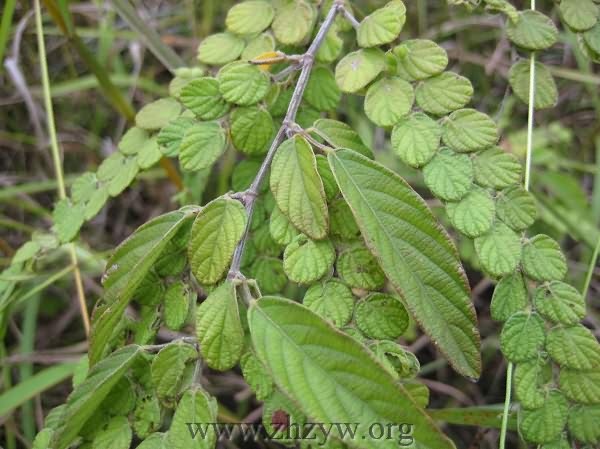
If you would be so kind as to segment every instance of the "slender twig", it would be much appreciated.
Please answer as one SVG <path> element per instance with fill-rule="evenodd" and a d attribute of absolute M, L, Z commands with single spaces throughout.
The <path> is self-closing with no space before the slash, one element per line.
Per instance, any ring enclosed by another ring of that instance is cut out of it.
<path fill-rule="evenodd" d="M 240 267 L 245 244 L 249 234 L 254 206 L 259 193 L 259 189 L 269 169 L 276 151 L 287 135 L 291 125 L 295 123 L 297 111 L 299 107 L 314 64 L 315 56 L 329 30 L 333 24 L 337 14 L 343 10 L 342 1 L 336 0 L 328 13 L 312 43 L 302 58 L 302 69 L 290 101 L 286 115 L 281 126 L 273 140 L 265 158 L 254 180 L 249 188 L 244 194 L 244 203 L 248 218 L 247 224 L 242 238 L 234 252 L 228 275 L 228 279 L 241 278 Z"/>
<path fill-rule="evenodd" d="M 358 29 L 360 23 L 353 15 L 350 11 L 341 4 L 339 8 L 344 17 L 350 22 L 354 29 Z"/>
<path fill-rule="evenodd" d="M 66 192 L 62 168 L 62 164 L 55 126 L 53 108 L 50 90 L 50 86 L 47 63 L 40 4 L 40 0 L 35 0 L 35 10 L 36 28 L 38 41 L 40 65 L 42 76 L 42 82 L 44 94 L 44 100 L 47 117 L 47 124 L 56 176 L 58 187 L 59 198 L 62 199 L 66 198 Z M 69 244 L 69 251 L 74 273 L 75 281 L 81 313 L 86 335 L 89 336 L 90 326 L 89 316 L 81 276 L 74 244 Z"/>
<path fill-rule="evenodd" d="M 533 144 L 533 133 L 535 106 L 535 53 L 532 52 L 530 58 L 529 98 L 528 111 L 527 141 L 526 160 L 524 186 L 525 190 L 529 190 L 530 186 L 531 167 Z M 504 449 L 506 442 L 506 436 L 508 424 L 508 416 L 511 403 L 513 372 L 513 363 L 509 361 L 507 365 L 505 398 L 500 436 L 499 448 Z M 535 10 L 535 0 L 531 0 L 531 10 Z"/>

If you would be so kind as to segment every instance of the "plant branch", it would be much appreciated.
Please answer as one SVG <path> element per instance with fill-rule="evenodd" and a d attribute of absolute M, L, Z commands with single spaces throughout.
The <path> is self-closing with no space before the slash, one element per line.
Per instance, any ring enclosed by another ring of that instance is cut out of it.
<path fill-rule="evenodd" d="M 45 107 L 47 115 L 47 124 L 56 176 L 58 187 L 59 198 L 62 199 L 66 198 L 66 193 L 61 160 L 54 119 L 53 107 L 51 97 L 50 88 L 42 21 L 40 4 L 40 0 L 35 0 L 35 17 L 39 51 L 40 67 L 41 68 Z M 77 257 L 74 244 L 68 244 L 69 252 L 74 271 L 75 281 L 80 309 L 86 335 L 89 336 L 90 326 L 89 315 Z"/>
<path fill-rule="evenodd" d="M 244 194 L 244 203 L 248 218 L 246 227 L 242 238 L 235 249 L 227 279 L 242 278 L 240 267 L 246 241 L 249 234 L 254 206 L 259 193 L 259 189 L 269 169 L 274 156 L 278 148 L 285 138 L 295 122 L 297 113 L 313 67 L 316 54 L 324 40 L 327 33 L 333 24 L 337 14 L 343 11 L 342 0 L 335 0 L 312 43 L 301 59 L 302 69 L 290 101 L 283 123 L 273 140 L 262 164 L 254 180 L 249 188 Z"/>
<path fill-rule="evenodd" d="M 359 27 L 360 23 L 349 10 L 344 7 L 342 3 L 339 7 L 340 11 L 343 15 L 351 24 L 355 30 Z"/>

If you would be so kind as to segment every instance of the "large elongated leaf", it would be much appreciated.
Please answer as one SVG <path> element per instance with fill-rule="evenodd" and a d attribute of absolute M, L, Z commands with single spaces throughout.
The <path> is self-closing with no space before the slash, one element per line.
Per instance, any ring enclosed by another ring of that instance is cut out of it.
<path fill-rule="evenodd" d="M 422 327 L 432 338 L 459 373 L 475 378 L 479 376 L 481 366 L 476 316 L 470 300 L 469 286 L 455 248 L 448 236 L 437 222 L 421 197 L 399 176 L 377 163 L 349 150 L 341 150 L 329 154 L 329 161 L 340 188 L 355 216 L 365 240 L 391 282 L 403 297 L 410 310 Z"/>
<path fill-rule="evenodd" d="M 440 431 L 404 388 L 363 346 L 351 337 L 338 331 L 329 323 L 302 305 L 283 299 L 265 297 L 252 304 L 249 310 L 248 321 L 256 354 L 269 370 L 276 385 L 287 395 L 292 398 L 306 415 L 317 422 L 329 423 L 340 422 L 354 422 L 361 423 L 355 440 L 344 441 L 352 447 L 369 448 L 396 448 L 398 443 L 394 440 L 380 441 L 369 439 L 367 431 L 368 423 L 392 423 L 409 422 L 414 424 L 414 438 L 421 449 L 446 449 L 455 447 Z"/>
<path fill-rule="evenodd" d="M 94 318 L 89 356 L 91 365 L 97 362 L 101 357 L 113 331 L 120 320 L 126 307 L 134 293 L 154 263 L 171 240 L 184 225 L 189 224 L 194 214 L 192 209 L 169 212 L 146 223 L 139 228 L 117 248 L 107 263 L 107 267 L 104 283 L 105 294 L 103 298 L 106 305 L 96 310 Z"/>
<path fill-rule="evenodd" d="M 295 227 L 313 239 L 321 239 L 326 236 L 328 228 L 328 215 L 324 188 L 316 167 L 316 160 L 311 148 L 304 138 L 297 136 L 286 141 L 279 147 L 273 160 L 270 181 L 270 186 L 277 204 L 280 209 L 290 220 Z"/>
<path fill-rule="evenodd" d="M 103 361 L 92 367 L 87 377 L 68 397 L 65 409 L 61 417 L 59 426 L 54 434 L 52 443 L 50 447 L 58 449 L 64 449 L 70 445 L 86 422 L 99 407 L 102 401 L 130 367 L 136 359 L 141 350 L 140 346 L 132 345 L 123 348 L 115 352 Z"/>

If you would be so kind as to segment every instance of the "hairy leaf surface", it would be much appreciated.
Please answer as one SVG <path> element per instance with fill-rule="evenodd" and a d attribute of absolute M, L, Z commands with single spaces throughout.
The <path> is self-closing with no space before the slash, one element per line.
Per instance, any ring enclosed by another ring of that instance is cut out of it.
<path fill-rule="evenodd" d="M 236 294 L 234 285 L 230 281 L 226 281 L 212 292 L 211 292 L 206 300 L 198 307 L 196 329 L 202 356 L 210 367 L 223 371 L 231 368 L 237 363 L 242 353 L 244 341 L 244 333 L 241 322 Z"/>
<path fill-rule="evenodd" d="M 192 273 L 201 282 L 210 284 L 215 283 L 221 278 L 228 267 L 235 248 L 242 236 L 247 222 L 247 214 L 242 204 L 237 200 L 222 198 L 218 198 L 204 207 L 197 217 L 192 227 L 191 236 L 188 247 L 188 258 L 190 262 Z"/>
<path fill-rule="evenodd" d="M 104 294 L 103 298 L 106 305 L 98 307 L 94 315 L 90 351 L 89 350 L 90 365 L 94 365 L 102 356 L 112 333 L 122 319 L 123 313 L 134 293 L 152 266 L 179 230 L 191 222 L 194 212 L 190 210 L 178 210 L 160 216 L 146 223 L 139 228 L 115 250 L 108 262 L 103 284 L 104 288 Z"/>
<path fill-rule="evenodd" d="M 401 384 L 396 384 L 393 376 L 376 361 L 364 347 L 349 336 L 336 331 L 330 324 L 303 306 L 288 300 L 265 297 L 252 304 L 247 315 L 254 347 L 258 356 L 270 371 L 277 386 L 295 401 L 306 415 L 317 422 L 331 422 L 388 423 L 409 422 L 414 423 L 414 438 L 422 448 L 449 449 L 454 447 L 410 396 Z M 398 446 L 395 441 L 375 441 L 368 438 L 346 442 L 354 447 L 371 448 L 390 448 Z"/>
<path fill-rule="evenodd" d="M 281 144 L 273 160 L 270 179 L 270 187 L 279 208 L 290 220 L 297 229 L 314 239 L 322 239 L 327 235 L 328 225 L 328 215 L 324 187 L 316 168 L 316 161 L 312 149 L 304 138 L 297 136 Z"/>
<path fill-rule="evenodd" d="M 474 310 L 470 301 L 468 284 L 454 246 L 447 235 L 436 221 L 424 201 L 396 174 L 376 163 L 350 150 L 341 150 L 329 154 L 329 160 L 341 190 L 354 213 L 362 233 L 370 249 L 377 258 L 387 276 L 402 296 L 416 319 L 448 358 L 457 371 L 471 377 L 478 377 L 480 369 L 479 341 Z"/>

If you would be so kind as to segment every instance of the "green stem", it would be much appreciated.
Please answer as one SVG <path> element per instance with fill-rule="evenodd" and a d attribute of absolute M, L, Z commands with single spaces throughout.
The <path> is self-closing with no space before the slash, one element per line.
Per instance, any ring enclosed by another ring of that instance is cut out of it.
<path fill-rule="evenodd" d="M 66 192 L 62 166 L 55 124 L 53 107 L 50 90 L 50 86 L 45 45 L 43 31 L 42 18 L 40 4 L 40 0 L 35 0 L 35 16 L 37 36 L 44 97 L 44 103 L 47 114 L 47 125 L 55 171 L 56 178 L 58 185 L 58 192 L 60 200 L 66 198 Z M 89 316 L 76 253 L 74 245 L 70 244 L 69 251 L 71 260 L 74 270 L 75 281 L 82 318 L 86 335 L 89 335 L 90 327 Z"/>
<path fill-rule="evenodd" d="M 595 248 L 590 261 L 583 289 L 582 290 L 584 299 L 586 298 L 589 288 L 593 274 L 598 258 L 600 251 L 600 237 L 599 237 L 596 244 Z"/>
<path fill-rule="evenodd" d="M 526 163 L 524 185 L 525 190 L 529 190 L 531 177 L 531 169 L 533 142 L 533 133 L 535 106 L 535 53 L 532 52 L 530 58 L 529 98 L 528 109 L 527 142 Z M 499 449 L 505 449 L 509 410 L 510 410 L 512 389 L 513 371 L 513 363 L 509 361 L 507 365 L 505 398 L 503 414 L 501 427 Z M 535 0 L 531 0 L 531 11 L 536 9 Z"/>
<path fill-rule="evenodd" d="M 507 367 L 506 380 L 506 388 L 505 399 L 502 418 L 500 437 L 499 449 L 505 449 L 507 431 L 509 418 L 509 413 L 511 402 L 512 383 L 513 373 L 513 363 L 509 362 Z"/>

